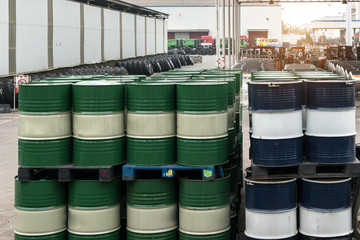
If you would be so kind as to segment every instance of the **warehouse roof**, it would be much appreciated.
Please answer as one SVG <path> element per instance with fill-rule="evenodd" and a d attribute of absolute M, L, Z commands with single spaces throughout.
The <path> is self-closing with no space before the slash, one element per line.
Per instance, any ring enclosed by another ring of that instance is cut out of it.
<path fill-rule="evenodd" d="M 136 5 L 130 1 L 124 2 L 126 1 L 116 0 L 71 0 L 73 1 L 85 3 L 92 5 L 104 7 L 111 9 L 113 9 L 125 12 L 133 13 L 147 16 L 151 16 L 161 18 L 168 18 L 168 14 L 157 11 L 147 8 Z"/>

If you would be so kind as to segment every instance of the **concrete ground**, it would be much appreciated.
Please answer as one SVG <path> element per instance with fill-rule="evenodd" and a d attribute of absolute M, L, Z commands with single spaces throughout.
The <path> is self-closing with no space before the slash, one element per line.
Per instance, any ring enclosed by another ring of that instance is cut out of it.
<path fill-rule="evenodd" d="M 17 150 L 18 114 L 16 113 L 11 113 L 9 114 L 0 114 L 0 240 L 8 240 L 13 239 L 14 215 L 13 211 L 14 199 L 14 178 L 17 173 L 17 163 L 18 159 Z M 246 83 L 244 83 L 243 100 L 244 105 L 243 108 L 243 159 L 243 165 L 244 169 L 250 166 L 250 162 L 248 158 L 249 154 L 249 146 L 250 144 L 248 131 L 249 131 L 248 117 L 247 104 Z M 208 68 L 216 68 L 216 56 L 203 56 L 203 63 L 184 67 L 185 68 L 201 69 Z M 360 101 L 356 101 L 357 108 L 356 113 L 357 131 L 360 134 Z M 240 220 L 240 232 L 244 232 L 244 214 L 241 212 L 239 216 Z M 360 137 L 359 134 L 357 136 L 357 142 L 360 142 Z M 244 203 L 244 194 L 243 194 L 242 203 Z"/>

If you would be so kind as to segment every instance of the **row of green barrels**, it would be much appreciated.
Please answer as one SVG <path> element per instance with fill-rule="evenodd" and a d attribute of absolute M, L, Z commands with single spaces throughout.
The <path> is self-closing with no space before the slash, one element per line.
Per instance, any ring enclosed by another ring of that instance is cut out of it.
<path fill-rule="evenodd" d="M 121 228 L 120 208 L 120 179 L 116 178 L 110 182 L 101 182 L 94 180 L 74 180 L 68 184 L 51 179 L 45 179 L 27 182 L 19 182 L 15 177 L 15 240 L 83 240 L 87 239 L 116 240 L 120 239 L 121 232 L 127 231 L 127 237 L 122 239 L 137 240 L 147 239 L 172 240 L 176 239 L 189 240 L 205 239 L 224 240 L 234 239 L 235 227 L 236 215 L 231 217 L 229 187 L 230 178 L 229 176 L 210 181 L 182 178 L 178 179 L 139 179 L 127 183 L 127 224 Z"/>
<path fill-rule="evenodd" d="M 185 165 L 215 165 L 225 163 L 227 154 L 232 154 L 236 135 L 238 135 L 241 118 L 240 108 L 235 107 L 235 83 L 232 79 L 222 80 L 213 80 L 203 79 L 196 81 L 183 83 L 158 81 L 123 84 L 115 81 L 84 81 L 73 84 L 59 83 L 33 83 L 21 85 L 19 96 L 19 165 L 37 167 L 56 165 L 62 165 L 70 162 L 72 153 L 71 143 L 73 146 L 73 164 L 78 165 L 114 165 L 124 161 L 124 149 L 125 130 L 127 135 L 127 162 L 135 164 L 150 164 L 159 165 L 175 162 L 176 154 L 175 147 L 177 143 L 177 163 Z M 127 125 L 125 128 L 125 106 L 124 97 L 126 91 L 127 108 L 126 119 Z M 74 139 L 72 144 L 72 134 Z"/>

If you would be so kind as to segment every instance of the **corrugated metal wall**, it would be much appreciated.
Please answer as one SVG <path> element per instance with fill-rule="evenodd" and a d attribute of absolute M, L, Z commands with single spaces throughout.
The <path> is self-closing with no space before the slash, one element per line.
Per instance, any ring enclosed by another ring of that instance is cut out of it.
<path fill-rule="evenodd" d="M 164 53 L 166 52 L 167 32 L 166 20 L 132 14 L 98 7 L 65 0 L 1 0 L 0 5 L 0 76 L 4 76 L 19 73 L 33 72 L 93 63 Z"/>

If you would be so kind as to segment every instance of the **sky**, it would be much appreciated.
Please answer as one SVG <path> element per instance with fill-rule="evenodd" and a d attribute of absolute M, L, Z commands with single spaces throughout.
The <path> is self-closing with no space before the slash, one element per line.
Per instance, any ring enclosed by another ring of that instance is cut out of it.
<path fill-rule="evenodd" d="M 305 24 L 309 23 L 314 20 L 321 18 L 325 16 L 342 16 L 342 13 L 346 13 L 346 4 L 343 4 L 339 2 L 337 3 L 281 3 L 282 9 L 282 19 L 285 23 L 294 25 Z"/>

